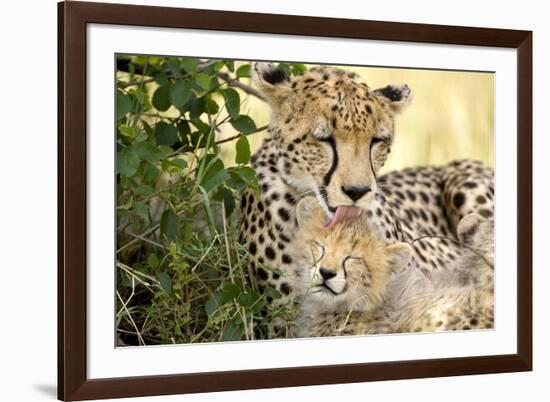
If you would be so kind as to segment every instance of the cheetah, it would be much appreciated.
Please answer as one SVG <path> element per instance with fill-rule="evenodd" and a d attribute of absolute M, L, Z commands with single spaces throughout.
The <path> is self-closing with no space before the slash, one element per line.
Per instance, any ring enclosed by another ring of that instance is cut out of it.
<path fill-rule="evenodd" d="M 367 217 L 363 216 L 351 222 L 341 221 L 330 230 L 324 227 L 325 218 L 317 206 L 303 199 L 298 206 L 297 214 L 300 230 L 297 241 L 310 250 L 312 264 L 307 267 L 309 284 L 303 298 L 293 332 L 294 337 L 305 337 L 443 331 L 493 327 L 493 272 L 494 250 L 493 237 L 494 221 L 473 213 L 466 216 L 459 223 L 457 229 L 462 248 L 459 258 L 448 270 L 426 274 L 414 268 L 410 263 L 413 253 L 412 247 L 407 243 L 386 244 L 376 226 L 371 226 Z"/>
<path fill-rule="evenodd" d="M 251 259 L 249 270 L 258 283 L 260 292 L 269 286 L 277 289 L 283 296 L 277 301 L 282 304 L 292 298 L 300 283 L 301 267 L 293 258 L 293 242 L 296 229 L 295 214 L 296 201 L 306 195 L 314 195 L 328 216 L 339 217 L 354 210 L 346 210 L 345 206 L 367 207 L 377 192 L 376 175 L 389 154 L 395 131 L 395 118 L 409 103 L 413 93 L 407 85 L 391 85 L 375 90 L 358 80 L 358 75 L 350 71 L 324 66 L 311 68 L 302 75 L 291 79 L 285 71 L 265 63 L 255 63 L 253 70 L 253 81 L 271 108 L 271 120 L 267 135 L 258 151 L 253 156 L 251 162 L 256 172 L 261 189 L 259 196 L 249 189 L 242 195 L 240 208 L 241 212 L 240 240 L 248 249 Z"/>
<path fill-rule="evenodd" d="M 420 270 L 427 272 L 446 266 L 458 256 L 450 242 L 433 236 L 456 236 L 456 228 L 459 220 L 469 212 L 492 215 L 494 190 L 492 169 L 472 160 L 457 161 L 444 166 L 415 167 L 377 177 L 390 152 L 396 129 L 396 118 L 411 101 L 413 91 L 406 85 L 391 85 L 373 90 L 353 72 L 327 66 L 313 67 L 300 76 L 290 78 L 285 71 L 265 63 L 255 63 L 253 70 L 253 81 L 271 108 L 271 119 L 266 138 L 251 160 L 260 185 L 259 194 L 247 189 L 241 197 L 240 241 L 250 253 L 249 274 L 256 280 L 260 293 L 269 287 L 276 289 L 283 296 L 274 303 L 287 303 L 304 292 L 302 265 L 296 256 L 300 254 L 295 241 L 297 229 L 296 204 L 302 197 L 313 196 L 325 213 L 329 229 L 341 220 L 356 218 L 362 212 L 369 214 L 370 220 L 382 230 L 387 243 L 410 241 L 424 235 L 432 235 L 413 244 L 413 260 Z"/>

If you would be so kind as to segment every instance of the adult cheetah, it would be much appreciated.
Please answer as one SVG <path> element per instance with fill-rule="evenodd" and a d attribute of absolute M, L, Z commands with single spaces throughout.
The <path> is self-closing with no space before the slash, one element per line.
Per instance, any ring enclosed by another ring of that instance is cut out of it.
<path fill-rule="evenodd" d="M 376 90 L 359 81 L 355 73 L 331 67 L 314 67 L 301 76 L 290 78 L 283 70 L 258 62 L 254 67 L 254 82 L 271 107 L 271 120 L 268 135 L 252 160 L 261 188 L 260 195 L 247 191 L 242 195 L 240 237 L 252 256 L 248 270 L 257 279 L 260 292 L 270 286 L 283 294 L 277 303 L 284 303 L 303 292 L 301 276 L 303 271 L 294 239 L 296 231 L 295 207 L 297 199 L 312 194 L 326 213 L 329 228 L 342 219 L 357 217 L 362 210 L 383 228 L 387 242 L 408 241 L 424 235 L 455 236 L 458 219 L 470 212 L 491 215 L 493 208 L 492 170 L 476 162 L 460 161 L 441 167 L 414 168 L 377 177 L 390 152 L 395 133 L 395 118 L 410 102 L 413 93 L 407 85 L 392 85 Z M 447 260 L 455 260 L 456 254 L 449 250 L 450 243 L 444 239 L 425 238 L 414 243 L 414 258 L 421 270 L 429 271 L 446 265 Z"/>
<path fill-rule="evenodd" d="M 330 67 L 316 67 L 292 79 L 282 70 L 265 63 L 255 63 L 254 68 L 254 82 L 271 107 L 271 120 L 267 138 L 252 159 L 252 165 L 256 170 L 261 189 L 259 197 L 251 191 L 243 193 L 241 205 L 242 220 L 240 229 L 241 241 L 246 244 L 252 257 L 249 270 L 258 279 L 260 291 L 270 286 L 279 290 L 283 297 L 278 301 L 286 302 L 296 290 L 302 266 L 294 261 L 295 201 L 306 194 L 314 195 L 327 214 L 335 221 L 355 212 L 347 206 L 368 207 L 377 192 L 376 174 L 389 154 L 395 131 L 395 117 L 409 102 L 412 93 L 408 86 L 389 86 L 375 90 L 360 82 L 356 73 Z"/>

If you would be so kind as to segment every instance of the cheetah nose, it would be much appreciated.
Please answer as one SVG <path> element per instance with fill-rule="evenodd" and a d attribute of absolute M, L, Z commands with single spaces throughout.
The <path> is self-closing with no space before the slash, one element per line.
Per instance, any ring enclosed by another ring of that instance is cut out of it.
<path fill-rule="evenodd" d="M 321 268 L 320 267 L 319 272 L 324 281 L 330 280 L 332 278 L 336 276 L 336 273 L 333 271 L 329 269 L 325 268 Z"/>
<path fill-rule="evenodd" d="M 342 190 L 351 200 L 355 202 L 361 198 L 366 194 L 372 190 L 369 186 L 360 187 L 352 186 L 342 186 Z"/>

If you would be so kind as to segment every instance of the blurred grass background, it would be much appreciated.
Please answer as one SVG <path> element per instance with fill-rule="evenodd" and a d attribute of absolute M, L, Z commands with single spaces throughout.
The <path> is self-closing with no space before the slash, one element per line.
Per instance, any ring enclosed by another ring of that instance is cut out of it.
<path fill-rule="evenodd" d="M 490 166 L 494 166 L 494 73 L 487 73 L 368 67 L 349 67 L 345 66 L 341 68 L 357 72 L 372 89 L 391 84 L 407 83 L 412 89 L 414 96 L 411 104 L 397 119 L 396 129 L 397 133 L 391 155 L 381 172 L 386 172 L 419 165 L 442 164 L 458 158 L 471 158 L 480 160 Z M 260 126 L 269 123 L 269 108 L 265 103 L 253 97 L 242 94 L 244 101 L 242 107 Z M 228 142 L 222 151 L 224 161 L 230 164 L 234 157 L 234 146 Z M 259 147 L 265 132 L 249 137 L 253 151 Z M 235 135 L 234 131 L 221 132 L 220 138 Z"/>

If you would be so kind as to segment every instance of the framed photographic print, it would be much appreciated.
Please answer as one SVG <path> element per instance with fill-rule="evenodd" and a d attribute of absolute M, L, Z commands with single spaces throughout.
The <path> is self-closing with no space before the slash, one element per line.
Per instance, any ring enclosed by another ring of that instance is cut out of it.
<path fill-rule="evenodd" d="M 522 371 L 532 368 L 532 192 L 532 32 L 524 31 L 110 4 L 59 2 L 59 399 L 76 400 Z"/>

